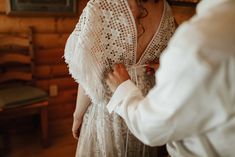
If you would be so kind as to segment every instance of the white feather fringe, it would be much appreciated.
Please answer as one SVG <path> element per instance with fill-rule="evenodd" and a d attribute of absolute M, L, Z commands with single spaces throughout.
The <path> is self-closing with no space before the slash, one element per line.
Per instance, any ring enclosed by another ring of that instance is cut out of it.
<path fill-rule="evenodd" d="M 83 23 L 82 30 L 77 36 L 74 32 L 71 34 L 67 41 L 64 55 L 65 61 L 68 65 L 69 71 L 73 78 L 80 84 L 81 84 L 84 89 L 86 93 L 91 99 L 91 100 L 95 105 L 104 101 L 104 96 L 105 92 L 104 87 L 102 83 L 102 68 L 101 68 L 99 63 L 94 55 L 95 52 L 92 52 L 92 47 L 93 47 L 97 44 L 98 44 L 99 37 L 96 33 L 100 31 L 100 27 L 97 24 L 97 20 L 94 15 L 95 14 L 95 10 L 90 9 L 89 12 L 86 12 L 86 20 L 90 19 L 88 23 Z M 91 17 L 93 18 L 88 18 Z"/>

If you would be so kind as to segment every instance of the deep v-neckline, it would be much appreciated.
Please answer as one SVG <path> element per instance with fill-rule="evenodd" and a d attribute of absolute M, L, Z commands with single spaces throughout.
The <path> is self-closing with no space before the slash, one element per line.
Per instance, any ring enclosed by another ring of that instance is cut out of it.
<path fill-rule="evenodd" d="M 134 64 L 139 64 L 144 57 L 147 51 L 151 45 L 153 41 L 159 32 L 160 29 L 162 24 L 163 18 L 165 14 L 166 7 L 165 0 L 163 0 L 163 6 L 164 6 L 160 20 L 158 27 L 155 32 L 150 41 L 147 45 L 146 47 L 140 56 L 138 60 L 137 59 L 138 42 L 138 33 L 136 24 L 133 13 L 132 12 L 130 6 L 128 2 L 128 0 L 124 0 L 126 4 L 133 27 L 132 29 L 133 29 L 135 33 L 134 34 L 135 43 L 134 44 Z"/>

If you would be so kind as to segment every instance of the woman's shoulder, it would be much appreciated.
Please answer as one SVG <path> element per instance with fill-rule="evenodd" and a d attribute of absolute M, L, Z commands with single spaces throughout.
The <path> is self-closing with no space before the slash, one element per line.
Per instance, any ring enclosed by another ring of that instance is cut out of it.
<path fill-rule="evenodd" d="M 91 9 L 97 11 L 97 13 L 102 10 L 108 10 L 113 7 L 112 3 L 116 3 L 120 1 L 118 0 L 89 0 L 85 8 L 84 9 L 84 10 L 88 10 Z"/>
<path fill-rule="evenodd" d="M 89 0 L 87 4 L 90 5 L 100 5 L 106 3 L 107 3 L 111 0 Z M 115 0 L 115 1 L 116 1 L 117 0 Z"/>
<path fill-rule="evenodd" d="M 87 6 L 91 6 L 90 5 L 94 6 L 98 6 L 100 9 L 105 8 L 111 8 L 115 6 L 118 7 L 116 6 L 120 6 L 116 4 L 120 4 L 123 3 L 123 0 L 89 0 L 87 4 Z"/>

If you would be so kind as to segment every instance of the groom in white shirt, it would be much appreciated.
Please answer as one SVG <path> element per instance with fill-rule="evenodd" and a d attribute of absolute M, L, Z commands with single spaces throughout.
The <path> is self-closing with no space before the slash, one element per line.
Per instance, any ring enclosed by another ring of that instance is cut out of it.
<path fill-rule="evenodd" d="M 202 0 L 197 7 L 197 14 L 190 20 L 179 27 L 162 56 L 160 60 L 160 67 L 156 74 L 157 85 L 150 91 L 146 97 L 142 96 L 141 92 L 134 83 L 129 80 L 129 76 L 124 66 L 119 64 L 114 67 L 114 71 L 109 74 L 106 82 L 114 93 L 107 107 L 110 113 L 115 112 L 123 118 L 134 135 L 146 144 L 156 146 L 167 144 L 167 148 L 170 155 L 174 157 L 197 157 L 195 156 L 210 157 L 230 157 L 235 156 L 235 54 L 235 0 Z"/>

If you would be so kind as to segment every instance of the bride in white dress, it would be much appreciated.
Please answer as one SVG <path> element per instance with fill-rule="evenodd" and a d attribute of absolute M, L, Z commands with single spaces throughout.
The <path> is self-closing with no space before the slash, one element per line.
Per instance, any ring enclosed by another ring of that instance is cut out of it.
<path fill-rule="evenodd" d="M 132 135 L 121 118 L 116 114 L 109 114 L 107 110 L 106 106 L 112 93 L 104 82 L 104 74 L 116 63 L 123 63 L 127 68 L 132 80 L 135 82 L 145 95 L 151 88 L 155 84 L 154 75 L 147 75 L 146 70 L 146 64 L 152 62 L 157 63 L 160 55 L 166 46 L 175 29 L 174 19 L 169 6 L 165 0 L 90 0 L 84 10 L 77 25 L 67 41 L 64 57 L 73 78 L 79 83 L 78 98 L 75 113 L 74 111 L 73 136 L 78 139 L 78 143 L 76 157 L 140 157 L 157 156 L 157 147 L 153 148 L 145 145 Z"/>

